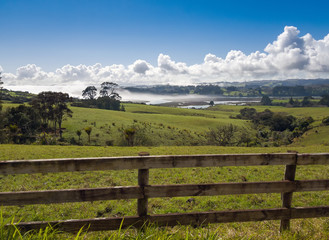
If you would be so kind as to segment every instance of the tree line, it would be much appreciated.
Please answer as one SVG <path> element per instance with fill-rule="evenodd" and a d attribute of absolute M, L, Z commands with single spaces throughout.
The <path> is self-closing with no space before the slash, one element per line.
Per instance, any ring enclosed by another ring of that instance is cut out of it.
<path fill-rule="evenodd" d="M 91 86 L 85 87 L 87 88 L 82 91 L 82 95 L 83 99 L 76 102 L 72 103 L 72 106 L 81 107 L 94 108 L 105 109 L 110 110 L 125 111 L 124 107 L 121 103 L 121 97 L 118 93 L 117 91 L 118 87 L 119 87 L 117 83 L 111 82 L 103 82 L 100 87 L 99 94 L 98 98 L 97 95 L 97 89 L 95 86 Z"/>
<path fill-rule="evenodd" d="M 68 104 L 72 100 L 68 94 L 60 92 L 42 92 L 33 98 L 29 105 L 20 105 L 16 107 L 8 107 L 5 111 L 1 111 L 0 131 L 1 131 L 0 143 L 13 143 L 20 144 L 31 143 L 38 141 L 43 144 L 46 144 L 50 139 L 51 134 L 56 137 L 59 136 L 61 140 L 63 131 L 62 124 L 63 120 L 67 117 L 72 117 L 73 112 L 69 109 Z"/>
<path fill-rule="evenodd" d="M 189 94 L 212 95 L 225 95 L 239 97 L 260 97 L 264 95 L 281 97 L 314 96 L 321 96 L 329 94 L 329 84 L 315 85 L 303 86 L 299 85 L 293 86 L 276 86 L 272 87 L 268 86 L 232 86 L 222 87 L 215 84 L 203 84 L 194 86 L 191 85 L 187 86 L 182 86 L 162 85 L 146 87 L 126 87 L 125 89 L 132 92 L 144 93 L 161 94 Z"/>

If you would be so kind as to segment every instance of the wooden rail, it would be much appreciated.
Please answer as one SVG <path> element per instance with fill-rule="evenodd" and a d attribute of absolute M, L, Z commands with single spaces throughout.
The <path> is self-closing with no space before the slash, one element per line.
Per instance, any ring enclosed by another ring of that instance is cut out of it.
<path fill-rule="evenodd" d="M 46 222 L 36 222 L 20 223 L 16 226 L 26 230 L 42 228 L 52 224 L 64 231 L 76 231 L 85 226 L 89 226 L 90 231 L 108 230 L 119 229 L 121 222 L 123 227 L 133 226 L 138 227 L 144 226 L 145 222 L 155 223 L 159 226 L 173 226 L 178 224 L 183 225 L 189 224 L 196 225 L 214 223 L 274 220 L 281 220 L 281 230 L 289 229 L 290 219 L 302 218 L 329 217 L 329 206 L 292 208 L 291 204 L 293 192 L 329 190 L 329 180 L 295 180 L 296 165 L 329 165 L 329 154 L 305 154 L 287 153 L 285 154 L 237 154 L 176 156 L 152 156 L 93 158 L 67 159 L 23 160 L 0 161 L 0 174 L 24 174 L 55 172 L 89 171 L 108 170 L 138 169 L 138 186 L 117 187 L 42 191 L 0 192 L 0 206 L 78 202 L 103 200 L 138 199 L 137 210 L 138 216 L 128 216 L 121 218 L 84 219 Z M 287 165 L 283 181 L 230 183 L 198 184 L 154 185 L 148 185 L 149 169 L 158 168 L 212 167 L 231 166 L 256 166 L 259 165 Z M 148 199 L 162 197 L 205 196 L 241 194 L 258 194 L 261 193 L 282 193 L 282 208 L 249 210 L 203 212 L 178 214 L 148 215 Z"/>

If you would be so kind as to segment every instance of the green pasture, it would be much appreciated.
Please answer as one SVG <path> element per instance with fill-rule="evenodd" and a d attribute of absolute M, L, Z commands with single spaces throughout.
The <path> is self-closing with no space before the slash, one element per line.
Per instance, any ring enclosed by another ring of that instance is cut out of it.
<path fill-rule="evenodd" d="M 125 104 L 126 112 L 113 111 L 109 110 L 91 109 L 72 107 L 73 114 L 73 118 L 68 118 L 64 121 L 63 126 L 66 130 L 63 137 L 69 139 L 74 138 L 77 140 L 76 130 L 82 130 L 82 143 L 87 144 L 87 134 L 84 133 L 83 129 L 88 126 L 93 126 L 92 135 L 93 145 L 105 145 L 106 141 L 110 140 L 114 141 L 114 145 L 122 145 L 123 138 L 122 129 L 132 126 L 138 126 L 145 131 L 144 137 L 148 139 L 144 145 L 204 145 L 205 141 L 204 135 L 210 128 L 214 128 L 220 125 L 225 125 L 232 124 L 240 128 L 250 128 L 250 125 L 245 121 L 238 119 L 231 119 L 230 117 L 232 114 L 228 112 L 187 109 L 153 106 L 138 104 Z"/>
<path fill-rule="evenodd" d="M 251 122 L 234 118 L 244 106 L 219 105 L 205 109 L 187 109 L 168 107 L 153 106 L 141 104 L 124 103 L 126 112 L 86 108 L 71 107 L 73 114 L 73 118 L 66 118 L 63 123 L 64 131 L 63 135 L 67 142 L 74 141 L 71 143 L 86 145 L 98 145 L 102 146 L 109 145 L 125 145 L 123 130 L 133 126 L 138 128 L 139 140 L 136 145 L 157 146 L 207 145 L 206 132 L 218 126 L 232 124 L 240 129 L 240 131 L 247 131 L 253 134 Z M 297 139 L 296 138 L 292 146 L 321 145 L 325 145 L 329 143 L 329 127 L 323 126 L 321 121 L 325 117 L 329 116 L 329 107 L 317 107 L 289 108 L 277 106 L 251 106 L 259 112 L 268 109 L 274 112 L 280 112 L 293 115 L 298 118 L 312 117 L 315 121 L 312 125 L 313 128 Z M 88 136 L 84 130 L 88 126 L 92 126 L 91 139 L 91 143 L 88 142 Z M 4 103 L 4 108 L 17 106 L 17 104 Z M 76 131 L 82 131 L 81 140 L 79 141 Z"/>
<path fill-rule="evenodd" d="M 194 146 L 180 146 L 184 145 L 201 145 L 205 140 L 204 133 L 211 128 L 225 124 L 232 124 L 242 129 L 251 129 L 251 122 L 229 117 L 237 115 L 244 106 L 232 106 L 222 105 L 202 110 L 152 106 L 137 104 L 124 104 L 127 112 L 72 107 L 73 117 L 66 119 L 63 123 L 65 140 L 73 138 L 78 142 L 77 130 L 82 130 L 81 142 L 85 145 L 95 145 L 93 146 L 53 145 L 49 146 L 33 145 L 0 145 L 0 160 L 8 160 L 118 156 L 137 156 L 139 152 L 145 151 L 153 155 L 214 154 L 253 153 L 275 153 L 293 150 L 302 153 L 312 153 L 329 152 L 329 127 L 321 124 L 322 119 L 329 115 L 329 108 L 324 107 L 304 108 L 289 108 L 269 106 L 252 106 L 259 111 L 269 109 L 274 112 L 283 112 L 301 118 L 311 116 L 315 121 L 311 129 L 289 146 L 260 148 L 242 147 Z M 83 239 L 329 239 L 329 219 L 325 218 L 293 220 L 291 231 L 279 233 L 279 221 L 271 221 L 256 223 L 215 224 L 198 228 L 179 226 L 172 228 L 158 228 L 152 225 L 143 232 L 134 229 L 96 233 L 88 233 Z M 128 171 L 108 171 L 48 174 L 27 174 L 4 176 L 0 175 L 0 188 L 2 192 L 15 191 L 66 189 L 137 185 L 137 169 Z M 3 219 L 15 218 L 24 221 L 43 221 L 65 219 L 123 216 L 136 214 L 136 200 L 121 200 L 119 201 L 100 201 L 88 203 L 74 203 L 5 207 L 1 209 Z M 150 171 L 150 184 L 174 184 L 261 181 L 277 181 L 283 178 L 284 166 L 261 166 L 256 167 L 191 168 L 177 169 L 155 169 Z M 195 201 L 187 202 L 188 197 L 153 199 L 149 200 L 149 210 L 151 214 L 239 209 L 273 208 L 281 207 L 281 194 L 259 194 L 257 195 L 241 195 L 206 197 L 193 197 Z M 128 147 L 106 146 L 105 142 L 111 140 L 115 146 L 123 140 L 122 129 L 133 125 L 138 126 L 145 132 L 150 144 L 146 146 Z M 293 206 L 308 206 L 329 205 L 329 192 L 306 192 L 304 193 L 294 193 Z M 329 166 L 298 166 L 295 179 L 329 179 Z M 76 235 L 64 234 L 56 234 L 47 239 L 74 239 Z M 86 126 L 92 126 L 91 143 L 87 142 L 87 135 L 83 130 Z M 4 108 L 17 105 L 5 103 Z M 42 239 L 33 234 L 31 239 Z M 0 218 L 0 240 L 2 230 Z M 158 146 L 152 146 L 152 142 L 156 142 Z"/>
<path fill-rule="evenodd" d="M 136 156 L 141 151 L 146 151 L 153 155 L 194 154 L 254 153 L 264 153 L 285 152 L 292 150 L 302 153 L 321 152 L 329 152 L 329 147 L 322 145 L 303 147 L 258 148 L 201 146 L 189 147 L 184 146 L 168 147 L 113 147 L 79 146 L 48 146 L 26 145 L 0 145 L 0 160 L 55 158 L 93 157 L 116 156 Z M 329 232 L 329 219 L 292 220 L 292 231 L 282 234 L 278 233 L 279 221 L 272 221 L 257 223 L 212 224 L 203 228 L 180 227 L 170 228 L 162 228 L 150 227 L 145 231 L 149 233 L 139 239 L 166 239 L 171 236 L 175 239 L 197 239 L 201 236 L 218 236 L 213 239 L 241 239 L 243 231 L 248 239 L 261 239 L 270 235 L 272 239 L 291 239 L 295 235 L 320 239 L 326 239 Z M 37 190 L 66 189 L 137 185 L 137 170 L 126 170 L 124 171 L 105 171 L 66 173 L 26 174 L 0 176 L 0 188 L 2 192 Z M 117 201 L 97 201 L 89 203 L 71 203 L 9 207 L 1 207 L 3 218 L 9 219 L 13 216 L 22 221 L 43 221 L 65 219 L 108 217 L 131 215 L 136 215 L 136 200 L 121 200 Z M 282 180 L 284 173 L 284 166 L 261 166 L 253 167 L 192 168 L 176 169 L 150 169 L 150 184 L 174 184 L 261 181 L 273 181 Z M 191 197 L 165 198 L 149 199 L 149 210 L 151 214 L 157 214 L 238 209 L 274 208 L 281 206 L 281 194 L 251 194 L 249 195 L 240 195 L 205 197 L 194 197 L 194 202 L 186 202 Z M 293 206 L 310 206 L 327 205 L 329 198 L 328 192 L 294 193 Z M 329 179 L 329 166 L 297 167 L 296 179 Z M 116 235 L 116 239 L 125 239 L 117 232 L 90 233 L 86 235 L 87 239 L 108 239 L 112 234 Z M 132 229 L 125 232 L 124 237 L 135 239 L 142 232 Z M 58 239 L 65 238 L 74 238 L 71 234 L 57 234 Z"/>

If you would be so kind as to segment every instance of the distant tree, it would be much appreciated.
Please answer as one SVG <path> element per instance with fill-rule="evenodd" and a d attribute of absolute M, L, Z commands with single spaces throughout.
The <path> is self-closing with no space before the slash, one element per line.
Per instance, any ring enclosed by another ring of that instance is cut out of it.
<path fill-rule="evenodd" d="M 76 133 L 79 139 L 79 141 L 80 143 L 82 131 L 81 130 L 77 130 Z"/>
<path fill-rule="evenodd" d="M 120 110 L 121 111 L 125 112 L 126 111 L 124 105 L 121 105 Z"/>
<path fill-rule="evenodd" d="M 305 96 L 302 101 L 301 103 L 303 107 L 307 107 L 312 105 L 312 102 L 310 101 L 310 97 Z"/>
<path fill-rule="evenodd" d="M 136 132 L 136 128 L 132 127 L 130 127 L 123 130 L 123 131 L 125 139 L 127 142 L 129 146 L 134 146 L 134 140 Z"/>
<path fill-rule="evenodd" d="M 225 89 L 228 91 L 238 91 L 238 88 L 234 86 L 230 86 Z"/>
<path fill-rule="evenodd" d="M 261 103 L 261 105 L 269 106 L 272 105 L 272 101 L 267 95 L 263 95 L 263 96 L 260 103 Z"/>
<path fill-rule="evenodd" d="M 34 142 L 36 138 L 36 134 L 39 130 L 41 125 L 39 114 L 35 108 L 24 105 L 20 105 L 17 107 L 12 107 L 7 109 L 4 115 L 5 122 L 4 125 L 8 132 L 8 136 L 10 141 L 14 143 L 19 143 L 21 144 Z"/>
<path fill-rule="evenodd" d="M 237 130 L 237 128 L 231 124 L 229 125 L 225 126 L 218 126 L 218 127 L 214 129 L 210 129 L 208 133 L 207 134 L 209 144 L 221 146 L 226 146 L 233 145 L 234 143 L 234 135 Z"/>
<path fill-rule="evenodd" d="M 3 85 L 2 78 L 1 74 L 2 74 L 0 71 L 0 113 L 2 109 L 2 83 Z"/>
<path fill-rule="evenodd" d="M 269 125 L 272 131 L 279 131 L 281 132 L 286 130 L 287 129 L 291 131 L 295 128 L 295 123 L 296 119 L 295 117 L 291 115 L 285 116 L 281 114 L 277 113 L 273 115 L 272 120 L 271 120 Z"/>
<path fill-rule="evenodd" d="M 329 106 L 329 95 L 323 95 L 319 103 L 319 104 Z"/>
<path fill-rule="evenodd" d="M 323 117 L 322 123 L 325 125 L 329 125 L 329 116 L 324 118 Z"/>
<path fill-rule="evenodd" d="M 243 131 L 241 133 L 239 137 L 239 141 L 238 143 L 239 145 L 246 144 L 246 145 L 248 148 L 251 142 L 252 142 L 252 138 L 250 133 L 245 129 L 243 129 Z"/>
<path fill-rule="evenodd" d="M 251 120 L 255 118 L 257 114 L 257 112 L 255 108 L 251 108 L 245 107 L 247 108 L 244 108 L 240 110 L 240 114 L 236 117 L 242 119 L 246 119 Z"/>
<path fill-rule="evenodd" d="M 96 95 L 97 95 L 97 91 L 96 87 L 92 86 L 88 86 L 85 90 L 82 91 L 82 96 L 87 99 L 91 99 L 91 100 L 95 99 Z"/>
<path fill-rule="evenodd" d="M 55 97 L 53 93 L 54 92 L 42 92 L 37 95 L 37 96 L 33 98 L 30 104 L 39 114 L 42 122 L 43 127 L 46 128 L 49 126 L 50 122 L 54 120 L 54 111 Z"/>
<path fill-rule="evenodd" d="M 121 98 L 119 94 L 117 92 L 118 84 L 113 82 L 103 82 L 101 85 L 100 96 L 103 97 L 109 97 L 113 99 L 120 100 Z"/>
<path fill-rule="evenodd" d="M 289 102 L 290 105 L 293 106 L 295 102 L 294 101 L 292 97 L 290 97 Z"/>
<path fill-rule="evenodd" d="M 88 136 L 88 143 L 90 143 L 91 139 L 91 137 L 92 127 L 88 126 L 89 127 L 85 127 L 84 129 Z"/>
<path fill-rule="evenodd" d="M 55 135 L 56 133 L 56 122 L 58 123 L 60 138 L 62 138 L 62 123 L 64 119 L 64 116 L 71 117 L 73 112 L 68 108 L 67 102 L 71 101 L 70 100 L 70 98 L 68 94 L 59 92 L 60 93 L 54 93 L 55 99 L 54 108 L 54 112 L 55 130 Z"/>
<path fill-rule="evenodd" d="M 41 118 L 43 127 L 45 129 L 49 127 L 51 121 L 54 123 L 54 131 L 56 135 L 57 129 L 57 123 L 58 125 L 60 134 L 60 138 L 62 138 L 62 132 L 61 127 L 64 116 L 72 117 L 72 111 L 69 109 L 67 104 L 70 100 L 69 94 L 58 92 L 52 92 L 42 92 L 38 94 L 35 98 L 33 98 L 30 104 L 37 110 Z"/>

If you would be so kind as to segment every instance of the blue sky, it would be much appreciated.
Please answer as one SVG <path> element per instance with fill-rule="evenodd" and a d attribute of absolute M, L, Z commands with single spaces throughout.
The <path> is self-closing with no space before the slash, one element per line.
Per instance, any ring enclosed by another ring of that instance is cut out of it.
<path fill-rule="evenodd" d="M 4 80 L 17 84 L 12 79 L 17 76 L 17 69 L 32 64 L 46 73 L 54 72 L 66 65 L 75 66 L 81 65 L 90 66 L 99 63 L 103 66 L 111 66 L 115 64 L 121 64 L 127 68 L 137 60 L 144 60 L 150 68 L 159 66 L 159 55 L 169 56 L 169 60 L 175 63 L 183 63 L 189 66 L 196 64 L 203 64 L 206 55 L 210 53 L 223 60 L 231 50 L 239 50 L 247 56 L 258 51 L 263 52 L 267 45 L 273 43 L 284 30 L 285 26 L 294 26 L 297 30 L 300 38 L 309 32 L 315 40 L 322 40 L 329 32 L 329 1 L 250 1 L 172 0 L 123 0 L 119 1 L 91 0 L 0 0 L 0 66 L 4 73 L 11 73 L 16 76 L 5 76 Z M 281 72 L 277 77 L 283 76 Z"/>
<path fill-rule="evenodd" d="M 264 49 L 282 30 L 284 26 L 295 26 L 300 29 L 302 33 L 310 33 L 316 38 L 323 38 L 329 31 L 329 1 L 203 1 L 157 0 L 151 1 L 135 0 L 112 1 L 88 0 L 28 0 L 0 0 L 0 28 L 2 33 L 0 40 L 1 64 L 3 68 L 11 72 L 24 64 L 34 63 L 49 71 L 67 64 L 93 64 L 99 62 L 103 64 L 129 64 L 138 59 L 145 59 L 151 63 L 155 63 L 159 53 L 167 54 L 178 61 L 183 61 L 189 64 L 201 63 L 205 55 L 210 52 L 224 58 L 229 50 L 240 50 L 246 53 Z"/>

